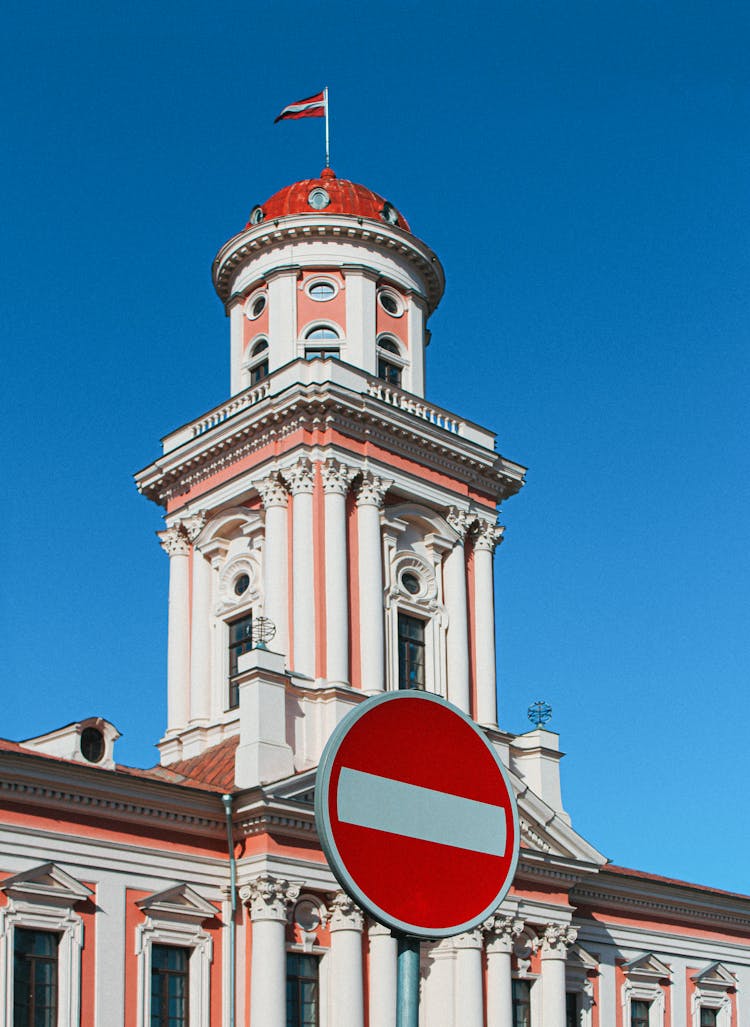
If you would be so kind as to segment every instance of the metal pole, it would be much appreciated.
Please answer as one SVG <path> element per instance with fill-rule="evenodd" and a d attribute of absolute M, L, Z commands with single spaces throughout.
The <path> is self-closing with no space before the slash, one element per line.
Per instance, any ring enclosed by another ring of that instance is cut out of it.
<path fill-rule="evenodd" d="M 418 1027 L 419 1009 L 420 939 L 406 935 L 397 935 L 397 1015 L 396 1027 Z"/>
<path fill-rule="evenodd" d="M 329 117 L 328 94 L 328 87 L 326 86 L 324 90 L 325 106 L 325 138 L 326 156 L 325 163 L 326 169 L 330 167 L 329 135 Z"/>

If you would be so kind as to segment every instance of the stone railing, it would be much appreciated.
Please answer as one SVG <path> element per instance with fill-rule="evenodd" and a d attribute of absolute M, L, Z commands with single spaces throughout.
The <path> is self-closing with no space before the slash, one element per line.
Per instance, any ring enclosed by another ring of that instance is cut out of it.
<path fill-rule="evenodd" d="M 453 433 L 460 435 L 463 422 L 442 409 L 429 405 L 419 398 L 395 388 L 380 380 L 369 380 L 367 387 L 367 394 L 388 403 L 393 406 L 410 413 L 430 423 Z"/>

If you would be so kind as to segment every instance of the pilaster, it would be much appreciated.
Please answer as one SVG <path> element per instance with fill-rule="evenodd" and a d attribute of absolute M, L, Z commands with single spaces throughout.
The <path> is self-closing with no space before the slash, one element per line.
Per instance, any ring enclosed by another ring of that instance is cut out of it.
<path fill-rule="evenodd" d="M 384 503 L 384 498 L 392 482 L 386 481 L 366 470 L 356 485 L 359 562 L 359 624 L 361 687 L 368 694 L 376 694 L 385 690 L 385 640 L 383 586 L 383 565 L 380 516 Z"/>

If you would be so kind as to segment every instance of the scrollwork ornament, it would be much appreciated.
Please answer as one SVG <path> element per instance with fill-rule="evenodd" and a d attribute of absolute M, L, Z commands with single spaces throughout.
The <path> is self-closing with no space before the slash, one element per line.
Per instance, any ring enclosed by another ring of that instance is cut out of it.
<path fill-rule="evenodd" d="M 190 541 L 184 531 L 179 526 L 175 526 L 156 533 L 160 541 L 160 545 L 170 558 L 174 556 L 188 556 L 190 549 Z"/>
<path fill-rule="evenodd" d="M 511 916 L 500 914 L 494 914 L 483 923 L 482 928 L 486 935 L 488 950 L 494 952 L 504 952 L 508 954 L 512 954 L 516 940 L 522 935 L 525 921 Z"/>
<path fill-rule="evenodd" d="M 392 483 L 391 481 L 385 481 L 369 471 L 365 471 L 356 486 L 356 501 L 358 506 L 372 506 L 382 510 L 385 496 Z"/>
<path fill-rule="evenodd" d="M 474 549 L 486 551 L 493 553 L 497 545 L 502 541 L 505 527 L 497 523 L 481 520 L 477 522 L 472 530 Z"/>
<path fill-rule="evenodd" d="M 330 918 L 330 931 L 348 930 L 363 931 L 364 919 L 362 912 L 353 900 L 345 892 L 337 892 L 329 904 Z"/>
<path fill-rule="evenodd" d="M 195 542 L 203 529 L 206 522 L 207 516 L 206 511 L 200 511 L 182 519 L 180 523 L 182 529 L 191 543 Z"/>
<path fill-rule="evenodd" d="M 292 496 L 299 494 L 312 494 L 314 487 L 314 469 L 309 459 L 303 457 L 290 467 L 283 470 L 282 475 Z"/>
<path fill-rule="evenodd" d="M 447 522 L 459 537 L 460 541 L 463 543 L 469 530 L 476 519 L 473 515 L 456 507 L 451 506 L 446 516 Z"/>
<path fill-rule="evenodd" d="M 278 472 L 272 474 L 256 483 L 256 487 L 261 497 L 261 500 L 265 509 L 272 507 L 286 507 L 288 504 L 288 491 L 286 486 Z"/>
<path fill-rule="evenodd" d="M 269 919 L 286 921 L 288 908 L 290 904 L 296 901 L 300 893 L 299 886 L 291 883 L 284 879 L 275 877 L 269 874 L 262 874 L 240 889 L 240 898 L 243 903 L 250 908 L 252 920 Z"/>
<path fill-rule="evenodd" d="M 333 493 L 341 495 L 346 495 L 355 473 L 353 469 L 344 464 L 332 459 L 327 459 L 321 466 L 321 474 L 324 491 L 327 493 Z"/>
<path fill-rule="evenodd" d="M 566 924 L 547 924 L 542 935 L 542 957 L 565 958 L 567 951 L 574 943 L 578 933 L 576 929 Z"/>

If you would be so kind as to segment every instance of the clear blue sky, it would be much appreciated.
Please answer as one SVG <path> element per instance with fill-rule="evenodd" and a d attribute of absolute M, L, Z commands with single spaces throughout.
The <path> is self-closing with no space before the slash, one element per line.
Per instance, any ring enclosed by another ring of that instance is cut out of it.
<path fill-rule="evenodd" d="M 228 326 L 209 277 L 218 246 L 243 227 L 251 207 L 288 182 L 316 174 L 323 164 L 320 122 L 272 123 L 282 105 L 330 86 L 333 167 L 389 196 L 444 261 L 447 293 L 431 324 L 427 393 L 434 401 L 497 430 L 502 453 L 529 466 L 528 486 L 501 511 L 508 534 L 496 560 L 501 722 L 509 731 L 524 732 L 529 702 L 550 701 L 564 751 L 564 796 L 576 827 L 613 861 L 750 893 L 749 747 L 743 742 L 748 680 L 748 431 L 750 10 L 745 3 L 623 2 L 348 4 L 137 3 L 13 4 L 4 21 L 0 58 L 2 105 L 2 335 L 4 346 L 3 698 L 0 734 L 19 740 L 88 715 L 103 714 L 121 729 L 120 761 L 151 765 L 165 718 L 167 560 L 155 540 L 160 511 L 137 494 L 130 475 L 158 455 L 158 438 L 228 395 Z"/>

